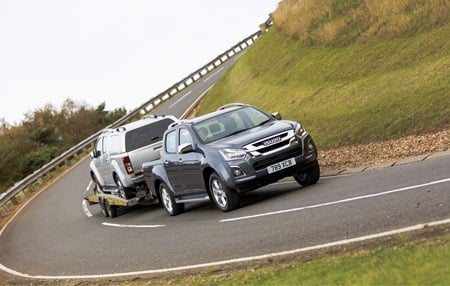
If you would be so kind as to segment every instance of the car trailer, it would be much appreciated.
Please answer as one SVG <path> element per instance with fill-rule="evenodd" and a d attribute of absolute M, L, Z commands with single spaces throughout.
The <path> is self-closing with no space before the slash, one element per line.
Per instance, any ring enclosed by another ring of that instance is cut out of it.
<path fill-rule="evenodd" d="M 83 197 L 89 205 L 93 205 L 97 204 L 99 205 L 104 216 L 113 218 L 117 216 L 118 213 L 117 210 L 120 207 L 130 207 L 141 203 L 147 201 L 156 200 L 150 193 L 138 192 L 135 197 L 129 199 L 125 199 L 116 195 L 109 194 L 102 191 L 97 188 L 94 188 L 94 194 Z"/>

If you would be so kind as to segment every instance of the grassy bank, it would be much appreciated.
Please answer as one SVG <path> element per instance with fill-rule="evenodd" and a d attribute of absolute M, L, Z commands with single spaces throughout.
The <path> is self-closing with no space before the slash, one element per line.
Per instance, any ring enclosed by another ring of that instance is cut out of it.
<path fill-rule="evenodd" d="M 274 266 L 264 266 L 220 274 L 205 274 L 193 276 L 188 280 L 174 280 L 175 284 L 204 285 L 448 285 L 450 281 L 450 267 L 447 262 L 450 255 L 450 234 L 407 242 L 401 240 L 408 239 L 408 235 L 397 238 L 396 242 L 389 245 L 381 245 L 372 249 L 357 249 L 335 255 L 331 255 L 323 253 L 310 261 L 284 263 Z"/>
<path fill-rule="evenodd" d="M 410 22 L 410 28 L 405 27 L 397 31 L 386 30 L 386 38 L 374 32 L 375 27 L 363 27 L 367 32 L 354 37 L 355 23 L 349 23 L 345 33 L 332 37 L 333 41 L 314 41 L 320 34 L 317 30 L 310 30 L 311 38 L 289 34 L 291 23 L 274 27 L 252 47 L 210 92 L 199 110 L 200 114 L 208 112 L 223 104 L 231 102 L 242 102 L 254 104 L 270 112 L 279 110 L 284 117 L 302 122 L 313 135 L 320 148 L 327 148 L 371 142 L 436 131 L 450 127 L 450 23 L 440 14 L 429 24 Z M 315 24 L 329 27 L 347 19 L 349 13 L 340 11 L 327 21 L 323 20 L 323 15 L 318 15 Z M 442 4 L 449 11 L 445 1 L 428 1 L 437 12 Z M 327 2 L 351 3 L 372 1 L 324 1 L 324 6 Z M 402 12 L 419 14 L 416 8 Z M 397 1 L 383 2 L 388 5 Z M 405 0 L 401 2 L 418 2 Z M 380 21 L 375 22 L 380 27 Z"/>

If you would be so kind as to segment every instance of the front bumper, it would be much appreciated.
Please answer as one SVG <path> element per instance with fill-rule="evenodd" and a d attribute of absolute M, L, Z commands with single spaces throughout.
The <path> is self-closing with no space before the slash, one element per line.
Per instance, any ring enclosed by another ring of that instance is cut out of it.
<path fill-rule="evenodd" d="M 270 154 L 256 157 L 249 155 L 244 160 L 228 161 L 228 178 L 225 179 L 228 187 L 235 190 L 239 193 L 244 193 L 275 182 L 286 177 L 299 173 L 314 166 L 317 162 L 317 151 L 313 140 L 309 134 L 305 134 L 304 136 L 296 138 L 296 142 L 287 147 Z M 268 167 L 291 158 L 295 158 L 295 165 L 272 173 L 268 173 Z M 234 176 L 233 172 L 236 168 L 240 169 L 243 174 L 238 176 Z"/>

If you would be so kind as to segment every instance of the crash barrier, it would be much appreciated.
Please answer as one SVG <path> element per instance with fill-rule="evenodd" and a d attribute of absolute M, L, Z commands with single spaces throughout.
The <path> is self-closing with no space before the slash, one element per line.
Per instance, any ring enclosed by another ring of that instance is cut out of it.
<path fill-rule="evenodd" d="M 17 205 L 28 195 L 32 193 L 55 175 L 75 162 L 79 161 L 81 157 L 86 155 L 89 151 L 93 143 L 103 130 L 101 130 L 71 148 L 42 167 L 20 181 L 0 195 L 0 215 L 3 216 L 9 214 L 11 206 Z M 128 122 L 132 119 L 142 116 L 148 113 L 163 102 L 169 99 L 208 74 L 227 61 L 247 48 L 252 45 L 272 26 L 273 22 L 270 16 L 264 23 L 260 25 L 260 30 L 252 34 L 202 67 L 167 89 L 138 107 L 106 128 L 113 128 Z"/>

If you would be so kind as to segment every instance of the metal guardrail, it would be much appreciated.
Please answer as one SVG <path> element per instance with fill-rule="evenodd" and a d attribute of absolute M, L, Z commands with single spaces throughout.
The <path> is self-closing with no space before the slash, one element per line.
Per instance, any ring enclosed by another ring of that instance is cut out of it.
<path fill-rule="evenodd" d="M 146 102 L 112 124 L 105 128 L 117 127 L 127 122 L 137 116 L 143 116 L 163 102 L 169 99 L 211 72 L 224 63 L 253 44 L 265 32 L 272 26 L 272 19 L 270 18 L 260 25 L 260 30 L 252 34 L 202 67 L 189 75 L 182 80 L 176 83 L 161 93 Z M 45 176 L 51 177 L 51 172 L 56 171 L 59 167 L 64 165 L 82 154 L 85 154 L 87 150 L 100 134 L 102 130 L 82 141 L 31 174 L 20 181 L 0 195 L 0 214 L 9 214 L 9 204 L 15 205 L 20 203 L 21 199 L 34 190 L 34 184 L 40 185 Z"/>

